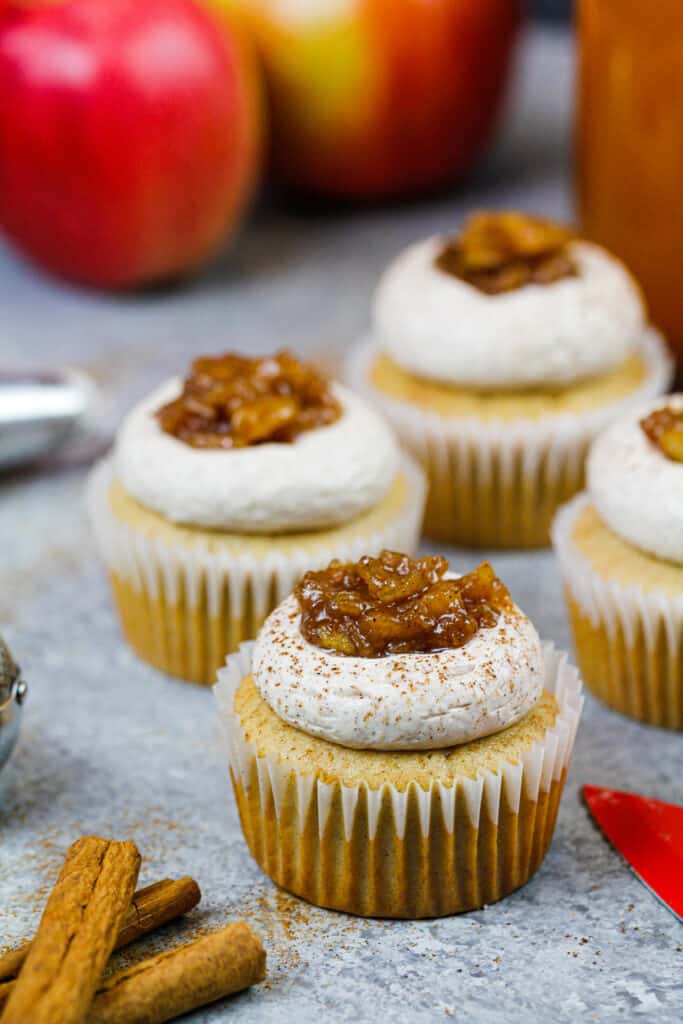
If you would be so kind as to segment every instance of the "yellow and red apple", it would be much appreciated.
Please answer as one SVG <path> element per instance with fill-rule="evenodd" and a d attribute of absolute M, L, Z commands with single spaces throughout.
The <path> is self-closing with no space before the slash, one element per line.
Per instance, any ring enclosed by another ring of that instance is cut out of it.
<path fill-rule="evenodd" d="M 214 5 L 236 9 L 244 18 L 264 67 L 272 117 L 272 163 L 275 174 L 290 185 L 330 196 L 366 199 L 402 194 L 454 182 L 472 165 L 490 137 L 505 87 L 520 16 L 519 0 L 207 0 Z"/>

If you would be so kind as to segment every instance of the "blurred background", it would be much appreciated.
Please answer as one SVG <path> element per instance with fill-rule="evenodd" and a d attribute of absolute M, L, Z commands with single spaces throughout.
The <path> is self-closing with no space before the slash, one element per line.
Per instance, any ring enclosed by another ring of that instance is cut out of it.
<path fill-rule="evenodd" d="M 577 0 L 576 6 L 565 0 L 148 0 L 0 0 L 0 366 L 78 364 L 103 388 L 99 417 L 110 435 L 122 409 L 171 368 L 184 368 L 195 353 L 235 347 L 261 351 L 286 346 L 333 361 L 367 328 L 370 297 L 380 270 L 402 245 L 429 233 L 452 231 L 474 207 L 511 207 L 578 223 L 581 231 L 618 252 L 642 280 L 655 316 L 674 344 L 683 345 L 683 308 L 678 302 L 677 263 L 660 255 L 683 250 L 683 223 L 678 212 L 680 106 L 674 97 L 683 93 L 683 4 L 661 0 L 647 13 L 637 0 Z"/>
<path fill-rule="evenodd" d="M 369 297 L 377 275 L 397 248 L 421 234 L 454 227 L 473 205 L 509 204 L 567 217 L 572 53 L 566 3 L 507 0 L 400 0 L 334 0 L 326 6 L 338 15 L 325 20 L 305 14 L 327 9 L 323 0 L 150 0 L 126 20 L 116 15 L 130 0 L 61 0 L 56 4 L 0 2 L 0 232 L 0 298 L 5 312 L 0 344 L 4 364 L 76 362 L 93 374 L 117 408 L 143 390 L 157 363 L 229 345 L 267 349 L 284 344 L 335 354 L 366 328 Z"/>
<path fill-rule="evenodd" d="M 0 556 L 0 623 L 15 615 L 13 596 L 37 567 L 67 548 L 81 501 L 82 470 L 108 445 L 127 408 L 166 377 L 184 373 L 194 355 L 235 349 L 261 354 L 285 347 L 333 366 L 368 328 L 371 296 L 380 272 L 402 246 L 432 233 L 453 231 L 474 208 L 517 208 L 567 221 L 573 217 L 572 127 L 574 98 L 574 45 L 566 3 L 507 0 L 145 0 L 0 0 L 0 382 L 77 367 L 95 388 L 84 432 L 26 473 L 3 475 L 0 508 L 0 536 L 13 537 Z M 0 464 L 7 430 L 0 402 Z M 17 523 L 29 520 L 33 529 L 18 532 Z"/>
<path fill-rule="evenodd" d="M 531 0 L 531 10 L 537 17 L 561 20 L 567 20 L 570 16 L 570 11 L 573 0 Z"/>

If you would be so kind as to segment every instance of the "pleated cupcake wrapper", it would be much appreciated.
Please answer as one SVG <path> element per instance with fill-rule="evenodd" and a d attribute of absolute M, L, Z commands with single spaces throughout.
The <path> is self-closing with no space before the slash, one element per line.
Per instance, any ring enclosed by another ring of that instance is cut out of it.
<path fill-rule="evenodd" d="M 502 801 L 515 815 L 519 809 L 523 792 L 530 801 L 537 801 L 540 792 L 549 792 L 553 783 L 561 780 L 569 763 L 583 703 L 581 680 L 576 669 L 567 663 L 567 656 L 550 645 L 544 647 L 545 671 L 545 689 L 554 694 L 559 704 L 559 712 L 553 727 L 522 756 L 519 763 L 503 763 L 498 771 L 482 770 L 477 778 L 459 777 L 447 786 L 436 779 L 428 790 L 413 781 L 403 792 L 387 782 L 375 790 L 364 783 L 352 786 L 324 782 L 313 774 L 303 773 L 276 759 L 259 755 L 256 746 L 245 739 L 238 716 L 234 710 L 234 696 L 243 679 L 250 673 L 253 643 L 244 643 L 236 653 L 228 657 L 225 668 L 218 673 L 218 683 L 214 688 L 227 745 L 229 762 L 233 775 L 248 789 L 255 764 L 262 808 L 272 799 L 278 821 L 284 793 L 293 775 L 297 794 L 299 830 L 303 831 L 312 800 L 317 802 L 319 838 L 323 838 L 331 805 L 338 785 L 341 791 L 345 839 L 350 841 L 359 812 L 368 816 L 364 824 L 371 840 L 375 837 L 380 809 L 388 794 L 393 808 L 395 832 L 400 840 L 404 838 L 408 803 L 411 789 L 417 797 L 421 832 L 424 838 L 429 837 L 432 800 L 435 790 L 439 793 L 446 829 L 451 835 L 455 828 L 455 809 L 458 790 L 464 795 L 471 826 L 478 829 L 483 813 L 497 825 Z M 366 800 L 360 801 L 361 789 L 365 791 Z"/>
<path fill-rule="evenodd" d="M 547 545 L 552 517 L 559 506 L 583 487 L 585 458 L 591 441 L 608 423 L 625 411 L 668 390 L 673 374 L 673 362 L 659 333 L 650 328 L 643 336 L 640 350 L 647 366 L 647 377 L 636 391 L 624 398 L 580 414 L 565 414 L 538 419 L 494 420 L 486 421 L 472 417 L 445 417 L 386 394 L 372 385 L 369 372 L 379 350 L 373 339 L 365 339 L 348 360 L 346 376 L 351 386 L 370 399 L 384 414 L 407 449 L 415 455 L 428 473 L 429 487 L 425 526 L 426 533 L 441 539 L 465 545 L 503 547 Z"/>
<path fill-rule="evenodd" d="M 577 496 L 560 510 L 553 525 L 552 539 L 572 614 L 577 654 L 586 683 L 597 696 L 619 711 L 647 722 L 672 728 L 683 729 L 683 597 L 645 590 L 634 584 L 627 584 L 602 578 L 573 541 L 574 528 L 584 510 L 591 503 L 589 494 L 584 493 Z M 586 635 L 579 618 L 588 626 L 591 635 Z"/>
<path fill-rule="evenodd" d="M 277 604 L 286 597 L 303 574 L 313 568 L 324 567 L 334 558 L 353 560 L 387 546 L 414 552 L 418 540 L 425 485 L 421 471 L 409 457 L 404 457 L 401 469 L 408 481 L 408 500 L 401 516 L 368 534 L 346 539 L 337 544 L 319 542 L 300 551 L 291 548 L 285 556 L 276 551 L 262 550 L 257 557 L 249 551 L 250 536 L 246 535 L 238 551 L 217 552 L 212 542 L 216 534 L 200 531 L 189 546 L 172 545 L 134 529 L 117 519 L 111 511 L 108 497 L 113 478 L 111 461 L 105 460 L 94 469 L 88 484 L 87 502 L 99 550 L 109 568 L 139 589 L 145 589 L 154 598 L 163 587 L 165 599 L 172 604 L 176 602 L 182 585 L 191 605 L 196 605 L 204 586 L 207 592 L 209 613 L 218 614 L 227 584 L 231 607 L 238 616 L 243 609 L 245 588 L 248 583 L 257 614 L 264 613 L 269 606 L 273 593 Z"/>
<path fill-rule="evenodd" d="M 210 685 L 227 652 L 235 649 L 242 640 L 253 637 L 264 619 L 291 591 L 298 579 L 308 570 L 325 567 L 332 559 L 353 560 L 386 547 L 413 552 L 418 543 L 426 489 L 422 471 L 408 455 L 404 457 L 401 470 L 407 480 L 405 505 L 382 526 L 334 541 L 307 534 L 307 542 L 299 549 L 293 544 L 284 553 L 258 539 L 258 554 L 250 549 L 251 536 L 229 550 L 217 550 L 216 540 L 221 534 L 198 530 L 188 543 L 172 543 L 119 520 L 111 509 L 109 494 L 113 479 L 112 461 L 106 459 L 93 469 L 87 487 L 87 505 L 98 548 L 111 574 L 125 632 L 132 645 L 144 659 L 171 675 Z"/>

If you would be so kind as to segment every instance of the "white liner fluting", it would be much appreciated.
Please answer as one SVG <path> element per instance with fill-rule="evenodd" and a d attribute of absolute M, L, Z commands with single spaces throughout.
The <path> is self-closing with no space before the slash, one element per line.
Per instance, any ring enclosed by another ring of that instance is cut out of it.
<path fill-rule="evenodd" d="M 408 404 L 377 391 L 369 382 L 368 371 L 381 350 L 372 338 L 364 338 L 347 362 L 347 376 L 353 388 L 378 402 L 388 413 L 389 422 L 398 426 L 407 420 L 406 430 L 430 433 L 434 431 L 463 446 L 475 443 L 485 449 L 513 450 L 522 443 L 529 452 L 529 461 L 532 466 L 551 442 L 557 445 L 558 456 L 562 454 L 564 445 L 592 439 L 607 424 L 630 408 L 665 392 L 671 383 L 673 372 L 673 362 L 661 333 L 650 327 L 642 336 L 639 349 L 647 368 L 647 378 L 631 395 L 579 415 L 563 414 L 538 419 L 492 420 L 483 421 L 474 417 L 445 417 Z"/>
<path fill-rule="evenodd" d="M 581 552 L 573 538 L 575 527 L 584 510 L 591 505 L 590 495 L 583 493 L 576 497 L 559 511 L 552 528 L 552 540 L 568 600 L 578 660 L 587 685 L 598 697 L 616 710 L 651 724 L 683 730 L 683 591 L 678 595 L 606 578 L 597 572 L 588 557 Z"/>
<path fill-rule="evenodd" d="M 679 596 L 644 589 L 634 584 L 626 584 L 601 577 L 573 541 L 574 528 L 584 509 L 591 504 L 590 496 L 583 492 L 561 509 L 553 525 L 552 538 L 564 583 L 595 627 L 603 622 L 611 637 L 621 630 L 629 643 L 633 643 L 637 630 L 642 626 L 648 643 L 653 645 L 663 630 L 672 646 L 672 655 L 676 649 L 683 624 L 683 593 Z"/>
<path fill-rule="evenodd" d="M 352 387 L 374 403 L 388 420 L 407 449 L 414 454 L 427 471 L 430 487 L 426 516 L 426 532 L 443 540 L 476 546 L 531 547 L 548 543 L 549 524 L 558 506 L 583 488 L 585 459 L 591 442 L 604 427 L 624 412 L 667 391 L 673 377 L 673 362 L 660 333 L 650 328 L 643 335 L 639 349 L 647 368 L 646 380 L 630 395 L 580 414 L 549 415 L 540 419 L 501 420 L 443 416 L 386 394 L 372 385 L 369 371 L 380 350 L 372 338 L 365 338 L 347 361 L 345 376 Z"/>
<path fill-rule="evenodd" d="M 352 562 L 366 554 L 375 554 L 385 547 L 413 553 L 418 543 L 424 508 L 426 486 L 423 471 L 408 457 L 404 457 L 393 486 L 383 503 L 346 525 L 325 530 L 272 536 L 246 535 L 175 525 L 132 501 L 115 483 L 111 463 L 107 459 L 93 470 L 87 486 L 87 505 L 98 548 L 109 570 L 114 598 L 127 641 L 141 658 L 169 675 L 202 685 L 213 685 L 228 652 L 235 651 L 242 641 L 255 637 L 267 615 L 284 599 L 304 572 L 325 568 L 334 558 Z"/>
<path fill-rule="evenodd" d="M 108 568 L 139 591 L 145 590 L 154 601 L 161 591 L 167 605 L 176 605 L 181 592 L 191 608 L 196 606 L 205 590 L 210 615 L 219 615 L 226 596 L 233 618 L 241 615 L 248 597 L 253 616 L 262 618 L 288 595 L 304 572 L 324 567 L 334 558 L 352 562 L 365 554 L 373 554 L 385 547 L 414 552 L 419 536 L 426 487 L 422 471 L 409 456 L 403 456 L 400 471 L 407 480 L 406 500 L 400 514 L 374 530 L 335 538 L 335 531 L 306 534 L 306 543 L 296 548 L 296 534 L 285 535 L 288 542 L 286 553 L 262 536 L 232 537 L 233 543 L 223 545 L 221 533 L 198 529 L 184 544 L 167 543 L 164 539 L 132 528 L 115 517 L 110 506 L 109 493 L 113 480 L 111 460 L 104 460 L 94 468 L 87 485 L 87 505 L 98 548 Z"/>

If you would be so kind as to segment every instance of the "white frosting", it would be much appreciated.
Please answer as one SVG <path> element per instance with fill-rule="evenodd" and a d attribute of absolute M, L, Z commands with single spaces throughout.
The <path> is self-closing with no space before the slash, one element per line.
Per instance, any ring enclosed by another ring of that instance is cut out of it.
<path fill-rule="evenodd" d="M 683 564 L 683 464 L 668 458 L 646 435 L 640 426 L 640 420 L 651 411 L 669 404 L 678 409 L 683 409 L 683 394 L 658 399 L 616 421 L 600 435 L 591 448 L 587 465 L 588 490 L 600 516 L 615 533 L 638 548 L 663 559 Z"/>
<path fill-rule="evenodd" d="M 460 744 L 494 733 L 517 722 L 539 699 L 543 686 L 543 661 L 541 643 L 534 627 L 520 611 L 502 613 L 495 627 L 479 630 L 465 646 L 436 652 L 395 654 L 377 658 L 346 657 L 310 644 L 300 633 L 300 614 L 296 598 L 292 594 L 268 617 L 257 639 L 253 659 L 253 677 L 262 696 L 281 719 L 310 734 L 351 748 L 388 750 L 433 749 Z"/>
<path fill-rule="evenodd" d="M 115 475 L 131 497 L 173 522 L 245 533 L 274 533 L 330 527 L 350 521 L 380 502 L 389 489 L 399 468 L 399 448 L 384 421 L 360 398 L 337 384 L 331 389 L 342 406 L 342 415 L 335 423 L 301 433 L 292 443 L 269 443 L 232 450 L 199 450 L 162 431 L 154 412 L 180 393 L 181 381 L 173 380 L 165 384 L 130 411 L 117 436 L 114 455 Z"/>
<path fill-rule="evenodd" d="M 382 276 L 374 300 L 374 331 L 380 345 L 398 365 L 417 376 L 480 389 L 517 389 L 539 385 L 566 386 L 575 381 L 609 371 L 628 357 L 645 328 L 645 315 L 639 291 L 623 265 L 598 246 L 583 241 L 570 243 L 570 252 L 579 273 L 547 285 L 529 285 L 500 295 L 488 295 L 438 268 L 434 262 L 445 240 L 434 236 L 404 250 Z"/>

